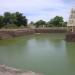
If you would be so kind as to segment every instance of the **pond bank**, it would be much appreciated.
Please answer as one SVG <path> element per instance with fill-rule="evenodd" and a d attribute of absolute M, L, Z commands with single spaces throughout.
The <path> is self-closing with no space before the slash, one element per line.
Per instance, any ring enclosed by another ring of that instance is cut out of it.
<path fill-rule="evenodd" d="M 62 28 L 64 29 L 61 28 L 54 28 L 56 29 L 52 28 L 53 29 L 49 28 L 38 28 L 36 29 L 1 29 L 0 32 L 0 39 L 4 39 L 16 37 L 23 36 L 30 34 L 41 33 L 63 33 L 67 32 L 67 29 Z"/>
<path fill-rule="evenodd" d="M 38 74 L 31 71 L 25 71 L 13 68 L 9 67 L 5 65 L 0 65 L 0 75 L 44 75 L 42 74 Z"/>
<path fill-rule="evenodd" d="M 75 42 L 75 33 L 74 32 L 70 32 L 66 34 L 66 41 L 71 42 Z"/>

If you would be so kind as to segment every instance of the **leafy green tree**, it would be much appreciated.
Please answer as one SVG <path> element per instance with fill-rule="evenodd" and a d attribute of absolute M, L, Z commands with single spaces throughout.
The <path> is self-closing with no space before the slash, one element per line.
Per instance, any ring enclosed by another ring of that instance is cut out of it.
<path fill-rule="evenodd" d="M 63 27 L 67 27 L 67 22 L 64 22 L 63 25 Z"/>
<path fill-rule="evenodd" d="M 23 14 L 19 12 L 14 13 L 6 12 L 4 13 L 4 17 L 3 21 L 4 25 L 10 25 L 14 24 L 19 27 L 20 26 L 22 25 L 27 26 L 27 21 L 26 16 L 23 16 Z"/>
<path fill-rule="evenodd" d="M 18 27 L 22 25 L 27 26 L 27 21 L 26 16 L 23 16 L 22 13 L 16 12 L 15 15 L 16 15 L 16 19 L 15 23 Z"/>
<path fill-rule="evenodd" d="M 11 24 L 11 13 L 9 12 L 5 12 L 4 15 L 4 20 L 3 21 L 5 25 L 10 24 Z"/>
<path fill-rule="evenodd" d="M 0 16 L 0 28 L 4 26 L 3 23 L 3 16 Z"/>
<path fill-rule="evenodd" d="M 53 27 L 53 22 L 52 24 L 53 20 L 52 18 L 51 20 L 47 22 L 47 27 Z"/>
<path fill-rule="evenodd" d="M 42 20 L 40 20 L 35 23 L 36 27 L 42 26 L 47 24 L 46 23 L 46 22 Z"/>
<path fill-rule="evenodd" d="M 15 13 L 12 13 L 10 19 L 11 24 L 15 24 L 16 20 L 16 16 Z"/>
<path fill-rule="evenodd" d="M 63 23 L 64 22 L 63 17 L 59 16 L 55 16 L 54 18 L 49 21 L 49 24 L 50 26 L 61 27 Z"/>

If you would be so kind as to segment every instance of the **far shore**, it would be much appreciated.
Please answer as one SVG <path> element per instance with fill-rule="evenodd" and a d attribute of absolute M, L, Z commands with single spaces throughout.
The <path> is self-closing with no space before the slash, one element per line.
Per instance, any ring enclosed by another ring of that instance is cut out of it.
<path fill-rule="evenodd" d="M 54 27 L 56 28 L 52 27 L 54 28 L 30 28 L 16 29 L 0 29 L 0 39 L 4 39 L 16 37 L 23 36 L 30 34 L 41 33 L 66 33 L 67 32 L 67 28 L 65 27 Z"/>

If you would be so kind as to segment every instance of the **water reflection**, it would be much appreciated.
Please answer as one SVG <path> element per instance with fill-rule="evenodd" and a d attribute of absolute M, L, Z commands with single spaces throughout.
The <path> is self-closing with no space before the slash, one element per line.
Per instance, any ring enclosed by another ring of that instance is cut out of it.
<path fill-rule="evenodd" d="M 75 64 L 75 43 L 66 43 L 66 47 L 67 47 L 66 51 L 67 51 L 68 58 L 71 64 Z"/>

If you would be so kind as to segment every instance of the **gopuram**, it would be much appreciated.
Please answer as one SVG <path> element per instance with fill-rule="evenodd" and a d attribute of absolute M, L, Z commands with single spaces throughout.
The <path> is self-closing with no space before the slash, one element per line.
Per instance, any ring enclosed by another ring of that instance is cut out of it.
<path fill-rule="evenodd" d="M 72 8 L 71 13 L 69 17 L 69 20 L 67 24 L 67 30 L 66 41 L 73 42 L 75 42 L 75 8 Z"/>
<path fill-rule="evenodd" d="M 69 17 L 69 22 L 68 20 L 67 28 L 68 32 L 75 32 L 75 8 L 72 8 L 71 13 Z"/>

